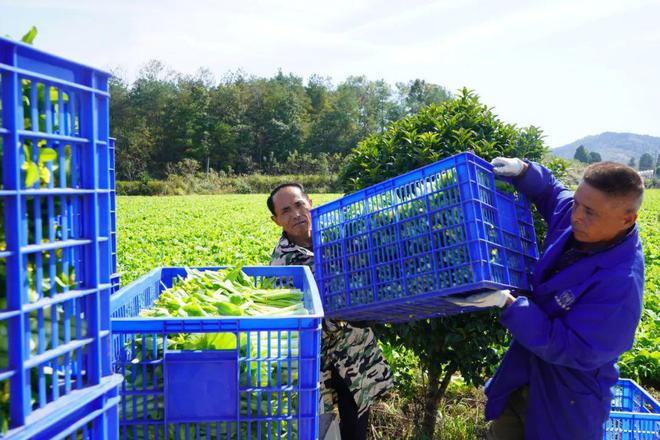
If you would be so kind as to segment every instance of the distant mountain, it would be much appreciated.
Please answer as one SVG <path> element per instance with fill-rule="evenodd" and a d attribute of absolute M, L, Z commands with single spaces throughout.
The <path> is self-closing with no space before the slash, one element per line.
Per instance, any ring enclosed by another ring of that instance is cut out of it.
<path fill-rule="evenodd" d="M 645 153 L 650 153 L 655 160 L 660 152 L 660 137 L 655 137 L 647 135 L 641 135 L 629 133 L 622 133 L 606 132 L 598 135 L 589 136 L 582 138 L 564 146 L 556 148 L 550 150 L 550 153 L 560 157 L 572 159 L 577 148 L 582 144 L 590 152 L 594 151 L 600 154 L 603 160 L 608 160 L 627 164 L 632 156 L 638 164 L 641 155 Z"/>

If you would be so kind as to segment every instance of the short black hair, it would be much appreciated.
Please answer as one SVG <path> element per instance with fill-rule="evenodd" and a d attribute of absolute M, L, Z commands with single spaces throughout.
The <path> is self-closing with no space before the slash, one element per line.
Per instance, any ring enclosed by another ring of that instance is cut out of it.
<path fill-rule="evenodd" d="M 299 189 L 304 197 L 307 199 L 309 198 L 305 192 L 302 184 L 294 182 L 287 182 L 289 183 L 284 183 L 277 186 L 272 190 L 267 200 L 267 204 L 268 208 L 272 214 L 272 215 L 276 215 L 273 200 L 274 196 L 277 192 L 283 188 L 288 187 L 295 187 Z"/>
<path fill-rule="evenodd" d="M 632 168 L 623 164 L 606 161 L 591 164 L 585 171 L 583 177 L 583 181 L 595 188 L 613 197 L 628 197 L 634 200 L 636 205 L 636 210 L 640 207 L 643 196 L 644 188 L 643 180 L 640 175 Z"/>

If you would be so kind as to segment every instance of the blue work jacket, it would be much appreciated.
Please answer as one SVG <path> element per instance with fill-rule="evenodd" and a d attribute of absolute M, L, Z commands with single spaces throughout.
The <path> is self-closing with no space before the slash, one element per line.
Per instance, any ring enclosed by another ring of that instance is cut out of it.
<path fill-rule="evenodd" d="M 528 297 L 520 296 L 501 314 L 501 323 L 510 330 L 513 340 L 496 373 L 486 386 L 487 403 L 485 416 L 489 421 L 500 416 L 511 392 L 524 385 L 529 385 L 527 418 L 525 425 L 525 438 L 537 440 L 602 439 L 602 426 L 608 417 L 612 395 L 611 389 L 618 379 L 617 359 L 620 355 L 631 348 L 642 309 L 644 274 L 643 252 L 636 225 L 624 240 L 612 247 L 581 259 L 548 278 L 543 275 L 555 265 L 572 233 L 571 220 L 573 194 L 556 181 L 548 169 L 531 162 L 526 174 L 514 181 L 515 186 L 532 201 L 548 224 L 548 231 L 541 257 L 535 267 L 531 282 L 532 290 Z"/>

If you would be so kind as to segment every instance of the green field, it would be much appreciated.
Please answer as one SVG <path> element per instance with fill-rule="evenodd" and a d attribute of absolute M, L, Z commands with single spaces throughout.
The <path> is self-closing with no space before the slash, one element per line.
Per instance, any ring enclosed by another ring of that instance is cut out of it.
<path fill-rule="evenodd" d="M 118 268 L 122 276 L 122 284 L 126 284 L 157 266 L 193 266 L 239 264 L 249 265 L 268 264 L 273 249 L 281 232 L 271 220 L 266 204 L 267 194 L 251 194 L 245 195 L 182 196 L 152 197 L 117 197 L 117 212 Z M 320 194 L 311 196 L 315 206 L 335 199 L 340 195 Z"/>

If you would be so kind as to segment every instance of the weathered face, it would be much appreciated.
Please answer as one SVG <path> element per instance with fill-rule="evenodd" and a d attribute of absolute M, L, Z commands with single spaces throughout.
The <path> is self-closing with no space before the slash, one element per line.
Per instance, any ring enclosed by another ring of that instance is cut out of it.
<path fill-rule="evenodd" d="M 594 243 L 611 241 L 621 235 L 634 224 L 637 215 L 634 211 L 634 202 L 624 197 L 613 197 L 597 189 L 585 182 L 581 182 L 574 195 L 574 203 L 571 220 L 573 232 L 575 239 L 584 243 Z"/>
<path fill-rule="evenodd" d="M 279 190 L 273 197 L 273 206 L 276 214 L 272 216 L 272 220 L 284 230 L 291 239 L 305 240 L 311 237 L 311 212 L 312 202 L 303 194 L 299 188 L 292 186 L 288 186 Z"/>

